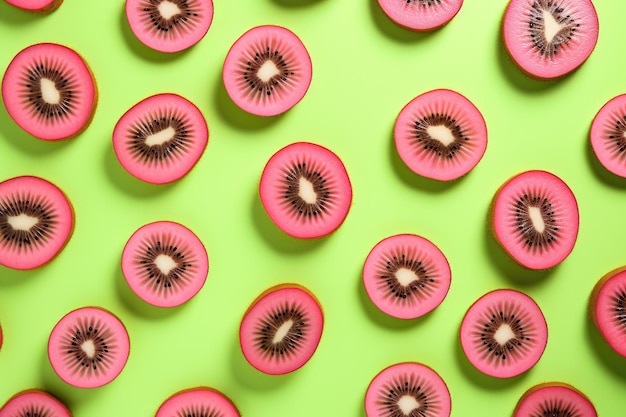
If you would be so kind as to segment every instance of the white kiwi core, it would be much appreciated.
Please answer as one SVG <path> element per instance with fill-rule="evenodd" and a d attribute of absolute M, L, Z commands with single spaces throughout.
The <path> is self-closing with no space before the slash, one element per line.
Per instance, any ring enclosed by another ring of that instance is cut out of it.
<path fill-rule="evenodd" d="M 557 33 L 564 27 L 556 21 L 553 16 L 549 11 L 543 10 L 542 15 L 543 13 L 544 29 L 544 35 L 548 43 L 552 42 Z"/>
<path fill-rule="evenodd" d="M 502 324 L 498 329 L 494 335 L 496 342 L 502 346 L 506 344 L 510 340 L 515 338 L 515 334 L 511 328 L 508 324 Z"/>
<path fill-rule="evenodd" d="M 280 73 L 279 69 L 277 67 L 273 61 L 267 60 L 257 71 L 257 76 L 262 82 L 267 82 Z"/>
<path fill-rule="evenodd" d="M 290 319 L 285 322 L 279 327 L 272 340 L 272 343 L 275 344 L 281 342 L 285 337 L 286 336 L 293 325 L 294 324 L 293 320 Z"/>
<path fill-rule="evenodd" d="M 543 233 L 545 229 L 545 223 L 541 214 L 540 208 L 535 206 L 530 206 L 528 209 L 528 214 L 535 230 L 539 233 Z"/>
<path fill-rule="evenodd" d="M 408 416 L 414 410 L 420 407 L 420 403 L 412 396 L 408 395 L 404 395 L 398 400 L 397 404 L 400 409 L 403 413 L 403 414 Z"/>
<path fill-rule="evenodd" d="M 445 146 L 447 146 L 452 143 L 455 139 L 450 129 L 443 125 L 429 125 L 426 130 L 427 134 L 434 139 L 440 142 Z"/>
<path fill-rule="evenodd" d="M 412 282 L 418 280 L 419 278 L 415 272 L 409 269 L 405 268 L 400 268 L 395 272 L 395 276 L 398 282 L 402 285 L 406 287 L 407 286 Z"/>
<path fill-rule="evenodd" d="M 299 177 L 299 187 L 298 196 L 308 204 L 313 204 L 317 202 L 317 194 L 314 190 L 313 184 L 310 181 L 303 177 Z"/>
<path fill-rule="evenodd" d="M 158 10 L 162 17 L 167 20 L 168 19 L 181 13 L 180 9 L 176 4 L 166 0 L 167 1 L 162 1 L 158 6 Z"/>
<path fill-rule="evenodd" d="M 158 132 L 150 135 L 146 137 L 145 142 L 148 146 L 160 145 L 172 139 L 177 131 L 172 127 L 170 126 Z"/>
<path fill-rule="evenodd" d="M 154 263 L 161 272 L 166 275 L 173 269 L 178 265 L 169 255 L 159 254 L 154 261 Z"/>
<path fill-rule="evenodd" d="M 93 358 L 95 355 L 95 346 L 92 340 L 86 340 L 86 341 L 82 343 L 80 347 L 81 347 L 82 351 L 88 356 L 86 357 Z"/>
<path fill-rule="evenodd" d="M 60 101 L 60 92 L 57 90 L 55 82 L 45 77 L 40 79 L 40 86 L 41 90 L 42 98 L 46 103 L 51 104 L 58 104 Z"/>
<path fill-rule="evenodd" d="M 8 216 L 7 221 L 14 230 L 18 230 L 27 231 L 29 230 L 40 221 L 37 217 L 29 216 L 23 213 L 17 216 Z"/>

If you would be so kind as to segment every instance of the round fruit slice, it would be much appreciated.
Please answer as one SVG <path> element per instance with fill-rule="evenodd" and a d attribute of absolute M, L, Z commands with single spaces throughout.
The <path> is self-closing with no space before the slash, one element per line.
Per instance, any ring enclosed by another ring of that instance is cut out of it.
<path fill-rule="evenodd" d="M 543 354 L 547 343 L 548 331 L 544 315 L 534 300 L 524 293 L 515 290 L 505 289 L 500 289 L 489 292 L 477 300 L 468 310 L 463 318 L 460 330 L 460 339 L 463 350 L 469 361 L 477 369 L 485 374 L 499 378 L 507 378 L 516 376 L 525 372 L 535 365 Z"/>
<path fill-rule="evenodd" d="M 30 389 L 18 393 L 9 399 L 0 410 L 0 417 L 72 417 L 69 409 L 60 401 L 47 392 L 39 389 Z"/>
<path fill-rule="evenodd" d="M 512 417 L 557 416 L 570 417 L 597 417 L 597 413 L 591 401 L 581 392 L 569 384 L 558 382 L 550 382 L 536 385 L 527 390 L 523 395 L 518 402 Z"/>
<path fill-rule="evenodd" d="M 51 12 L 55 10 L 62 4 L 63 0 L 4 0 L 9 4 L 26 11 L 38 13 L 47 13 Z"/>
<path fill-rule="evenodd" d="M 172 182 L 183 177 L 196 165 L 206 148 L 209 134 L 207 124 L 200 110 L 188 100 L 176 94 L 164 93 L 151 96 L 134 105 L 119 119 L 114 129 L 112 138 L 114 151 L 121 165 L 132 175 L 144 181 L 155 184 L 162 184 Z"/>
<path fill-rule="evenodd" d="M 155 417 L 189 416 L 200 417 L 206 416 L 207 417 L 239 417 L 240 413 L 230 399 L 220 392 L 212 388 L 204 387 L 197 387 L 180 391 L 171 396 L 163 402 L 157 411 Z"/>
<path fill-rule="evenodd" d="M 59 320 L 50 334 L 48 345 L 48 356 L 53 369 L 62 380 L 71 385 L 81 388 L 94 388 L 102 386 L 110 382 L 116 378 L 125 366 L 129 355 L 130 343 L 127 331 L 121 321 L 110 312 L 98 307 L 84 307 L 72 311 Z"/>
<path fill-rule="evenodd" d="M 51 261 L 64 247 L 72 235 L 74 223 L 74 216 L 72 207 L 67 197 L 57 186 L 42 178 L 31 176 L 19 176 L 0 182 L 0 264 L 10 268 L 24 270 L 37 268 Z"/>
<path fill-rule="evenodd" d="M 316 350 L 322 335 L 324 320 L 322 310 L 317 298 L 305 288 L 297 284 L 282 284 L 270 288 L 262 293 L 251 305 L 244 315 L 240 327 L 240 344 L 244 357 L 255 368 L 264 373 L 272 375 L 284 374 L 297 370 L 309 361 Z"/>
<path fill-rule="evenodd" d="M 572 251 L 576 242 L 579 228 L 579 215 L 577 202 L 571 190 L 560 178 L 546 171 L 532 170 L 516 175 L 499 188 L 494 197 L 491 209 L 492 229 L 497 241 L 516 262 L 529 269 L 540 270 L 551 268 L 562 262 Z"/>
<path fill-rule="evenodd" d="M 145 45 L 155 50 L 168 53 L 177 52 L 188 48 L 199 42 L 206 34 L 212 22 L 214 9 L 212 0 L 126 0 L 126 16 L 131 29 L 137 38 Z"/>
<path fill-rule="evenodd" d="M 404 416 L 449 417 L 451 412 L 451 396 L 446 384 L 440 376 L 431 368 L 423 364 L 414 362 L 404 362 L 392 365 L 386 368 L 373 378 L 366 392 L 365 399 L 365 410 L 367 417 L 400 417 Z"/>
<path fill-rule="evenodd" d="M 255 27 L 244 33 L 231 47 L 226 57 L 223 68 L 223 79 L 226 91 L 235 104 L 245 111 L 260 116 L 271 116 L 283 113 L 298 103 L 305 95 L 310 85 L 312 77 L 312 66 L 309 54 L 301 40 L 292 32 L 284 27 L 269 25 Z"/>
<path fill-rule="evenodd" d="M 626 357 L 626 266 L 613 270 L 605 275 L 596 283 L 590 297 L 590 310 L 593 321 L 610 347 L 621 356 Z"/>
<path fill-rule="evenodd" d="M 97 92 L 95 81 L 87 64 L 75 51 L 65 46 L 49 43 L 40 43 L 28 47 L 19 52 L 10 63 L 5 72 L 2 82 L 2 97 L 8 113 L 15 123 L 31 135 L 40 139 L 52 141 L 73 138 L 85 130 L 90 123 L 96 108 Z"/>
<path fill-rule="evenodd" d="M 444 181 L 454 180 L 466 174 L 476 166 L 485 153 L 487 145 L 487 128 L 481 113 L 469 100 L 457 92 L 445 89 L 438 89 L 421 94 L 410 101 L 400 112 L 395 122 L 394 131 L 395 144 L 399 155 L 404 162 L 413 172 L 428 178 Z"/>
<path fill-rule="evenodd" d="M 438 28 L 449 22 L 458 12 L 463 4 L 463 0 L 378 0 L 378 3 L 386 15 L 394 22 L 406 28 L 417 31 L 426 31 Z"/>
<path fill-rule="evenodd" d="M 352 188 L 346 169 L 338 156 L 328 149 L 316 144 L 305 142 L 297 142 L 286 146 L 275 153 L 268 161 L 261 175 L 259 191 L 262 204 L 269 216 L 280 229 L 291 236 L 304 239 L 322 237 L 335 231 L 344 221 L 349 211 L 352 200 Z"/>
<path fill-rule="evenodd" d="M 595 8 L 590 0 L 511 0 L 506 9 L 503 21 L 503 34 L 505 46 L 515 63 L 525 72 L 531 76 L 541 79 L 554 79 L 569 73 L 584 63 L 595 48 L 599 32 L 599 23 Z"/>
<path fill-rule="evenodd" d="M 626 94 L 622 94 L 611 99 L 601 108 L 594 118 L 591 126 L 590 135 L 590 140 L 593 151 L 601 164 L 608 170 L 614 174 L 626 178 Z"/>
<path fill-rule="evenodd" d="M 186 302 L 198 293 L 206 281 L 209 266 L 207 252 L 202 242 L 191 230 L 178 223 L 166 221 L 160 221 L 145 225 L 135 231 L 127 243 L 123 251 L 121 265 L 123 274 L 130 288 L 143 300 L 153 305 L 161 307 L 172 307 L 180 305 Z"/>
<path fill-rule="evenodd" d="M 449 264 L 445 256 L 438 247 L 428 240 L 420 236 L 411 234 L 400 234 L 385 238 L 376 245 L 367 256 L 363 270 L 363 279 L 366 292 L 374 304 L 382 311 L 391 316 L 403 319 L 413 319 L 428 313 L 441 304 L 448 292 L 451 282 L 451 272 Z"/>

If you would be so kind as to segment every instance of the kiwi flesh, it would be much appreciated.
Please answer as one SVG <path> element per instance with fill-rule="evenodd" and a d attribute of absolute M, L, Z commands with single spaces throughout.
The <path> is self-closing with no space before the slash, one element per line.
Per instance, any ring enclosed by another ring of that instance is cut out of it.
<path fill-rule="evenodd" d="M 606 102 L 594 117 L 590 130 L 590 144 L 595 155 L 602 166 L 612 173 L 626 179 L 626 94 L 621 94 L 612 98 Z"/>
<path fill-rule="evenodd" d="M 60 7 L 64 0 L 4 0 L 9 4 L 20 9 L 30 12 L 35 13 L 43 13 L 41 14 L 49 13 L 55 10 Z"/>
<path fill-rule="evenodd" d="M 597 417 L 598 415 L 594 405 L 586 395 L 573 386 L 569 384 L 561 382 L 544 382 L 536 385 L 528 389 L 520 398 L 514 410 L 513 417 Z"/>
<path fill-rule="evenodd" d="M 201 386 L 179 391 L 167 398 L 160 406 L 154 417 L 240 417 L 240 413 L 232 400 L 223 393 L 214 388 Z"/>
<path fill-rule="evenodd" d="M 605 274 L 596 282 L 589 298 L 589 308 L 592 320 L 607 344 L 618 354 L 626 358 L 626 265 L 612 270 Z"/>
<path fill-rule="evenodd" d="M 67 406 L 57 398 L 48 392 L 44 390 L 36 388 L 32 388 L 18 392 L 9 399 L 0 409 L 0 417 L 71 417 L 71 413 Z"/>

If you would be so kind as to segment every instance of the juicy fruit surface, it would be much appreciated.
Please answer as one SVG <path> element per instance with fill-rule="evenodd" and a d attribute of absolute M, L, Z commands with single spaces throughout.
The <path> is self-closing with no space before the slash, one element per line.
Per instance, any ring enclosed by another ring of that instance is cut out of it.
<path fill-rule="evenodd" d="M 37 268 L 51 261 L 63 248 L 67 243 L 72 235 L 74 224 L 73 209 L 67 197 L 57 186 L 42 178 L 30 176 L 13 177 L 0 183 L 0 264 L 10 268 L 24 270 Z"/>
<path fill-rule="evenodd" d="M 18 53 L 7 67 L 2 82 L 2 95 L 7 111 L 16 124 L 34 137 L 44 140 L 59 140 L 71 138 L 79 134 L 89 125 L 96 107 L 97 95 L 95 81 L 85 61 L 73 50 L 65 46 L 51 43 L 42 43 L 29 46 Z"/>
<path fill-rule="evenodd" d="M 564 75 L 579 67 L 590 56 L 596 45 L 599 33 L 599 22 L 593 3 L 589 0 L 511 0 L 507 7 L 503 21 L 503 33 L 505 45 L 510 55 L 519 67 L 532 76 L 543 79 L 553 79 Z"/>
<path fill-rule="evenodd" d="M 31 389 L 17 393 L 6 402 L 0 409 L 0 417 L 71 417 L 71 413 L 63 403 L 45 391 L 38 389 Z"/>
<path fill-rule="evenodd" d="M 593 405 L 586 396 L 571 385 L 559 382 L 550 382 L 533 386 L 522 395 L 514 411 L 513 417 L 555 416 L 556 417 L 597 417 L 598 415 Z"/>
<path fill-rule="evenodd" d="M 626 94 L 622 94 L 610 99 L 599 111 L 593 119 L 590 131 L 590 142 L 593 150 L 600 163 L 608 170 L 614 174 L 626 178 Z"/>
<path fill-rule="evenodd" d="M 265 291 L 255 300 L 244 315 L 240 327 L 240 345 L 243 355 L 250 364 L 261 372 L 272 375 L 284 374 L 295 371 L 308 362 L 315 352 L 322 336 L 324 321 L 323 313 L 320 305 L 316 298 L 305 288 L 296 284 L 281 284 Z"/>
<path fill-rule="evenodd" d="M 99 307 L 83 307 L 70 312 L 60 319 L 51 332 L 48 343 L 48 357 L 53 369 L 62 380 L 71 385 L 81 388 L 94 388 L 102 386 L 114 380 L 123 369 L 128 359 L 130 348 L 130 343 L 127 331 L 121 321 L 113 314 Z"/>
<path fill-rule="evenodd" d="M 421 94 L 413 99 L 400 111 L 394 126 L 394 140 L 399 155 L 406 165 L 414 172 L 425 177 L 443 181 L 454 180 L 466 174 L 476 166 L 485 153 L 487 145 L 487 128 L 482 114 L 468 99 L 455 91 L 444 89 L 437 89 Z"/>
<path fill-rule="evenodd" d="M 616 352 L 621 356 L 626 357 L 626 267 L 620 267 L 604 275 L 595 285 L 590 298 L 590 311 L 594 322 L 607 343 Z"/>
<path fill-rule="evenodd" d="M 460 331 L 460 340 L 462 348 L 469 362 L 477 369 L 485 374 L 499 378 L 510 378 L 521 374 L 527 371 L 537 363 L 543 354 L 547 343 L 548 331 L 547 324 L 541 310 L 534 300 L 524 293 L 514 290 L 500 289 L 489 292 L 478 299 L 467 311 L 462 321 Z"/>
<path fill-rule="evenodd" d="M 231 47 L 226 57 L 223 68 L 223 80 L 226 91 L 235 104 L 245 111 L 258 116 L 274 116 L 285 112 L 297 104 L 306 95 L 312 79 L 312 64 L 307 49 L 297 35 L 284 27 L 269 25 L 255 27 L 244 33 Z"/>
<path fill-rule="evenodd" d="M 5 0 L 7 3 L 24 10 L 40 13 L 47 13 L 57 9 L 61 4 L 63 0 Z"/>
<path fill-rule="evenodd" d="M 367 256 L 363 270 L 363 280 L 367 294 L 375 305 L 382 311 L 391 316 L 404 319 L 416 318 L 428 313 L 441 304 L 448 292 L 451 281 L 451 273 L 449 264 L 445 256 L 438 247 L 428 240 L 418 235 L 402 234 L 388 237 L 379 242 Z"/>
<path fill-rule="evenodd" d="M 350 209 L 352 201 L 352 188 L 348 174 L 340 158 L 327 148 L 309 142 L 296 142 L 285 147 L 276 152 L 267 163 L 262 173 L 259 188 L 261 202 L 272 221 L 282 230 L 293 237 L 305 239 L 325 236 L 336 230 L 344 221 Z"/>
<path fill-rule="evenodd" d="M 396 363 L 386 368 L 374 377 L 367 389 L 365 396 L 365 410 L 367 417 L 395 417 L 410 416 L 433 417 L 449 417 L 451 412 L 451 398 L 450 393 L 443 379 L 431 368 L 423 364 L 414 362 Z"/>
<path fill-rule="evenodd" d="M 169 53 L 181 51 L 198 43 L 206 34 L 212 22 L 214 9 L 212 0 L 126 0 L 126 16 L 131 29 L 137 38 L 145 45 L 158 51 Z"/>
<path fill-rule="evenodd" d="M 388 17 L 398 24 L 409 29 L 420 31 L 425 31 L 438 28 L 447 23 L 457 14 L 463 4 L 463 0 L 378 0 L 379 5 Z"/>
<path fill-rule="evenodd" d="M 173 307 L 185 303 L 198 293 L 206 281 L 209 265 L 206 250 L 199 238 L 189 229 L 178 223 L 166 221 L 160 221 L 145 225 L 134 232 L 124 248 L 121 262 L 123 274 L 130 288 L 143 300 L 153 305 L 163 307 Z"/>
<path fill-rule="evenodd" d="M 236 407 L 229 398 L 222 393 L 212 388 L 206 387 L 195 387 L 178 392 L 167 399 L 163 402 L 157 411 L 155 417 L 189 416 L 200 417 L 239 417 L 240 415 Z"/>
<path fill-rule="evenodd" d="M 185 98 L 176 94 L 166 93 L 151 96 L 134 105 L 118 120 L 113 131 L 113 147 L 120 164 L 132 175 L 148 183 L 161 184 L 175 181 L 185 176 L 197 163 L 204 152 L 208 142 L 209 133 L 207 124 L 201 112 L 195 105 Z"/>
<path fill-rule="evenodd" d="M 579 226 L 579 214 L 577 201 L 573 193 L 566 183 L 554 174 L 544 171 L 534 170 L 521 173 L 508 180 L 495 194 L 491 210 L 492 228 L 498 242 L 515 261 L 524 267 L 535 270 L 547 269 L 555 266 L 565 260 L 574 248 L 577 239 Z"/>

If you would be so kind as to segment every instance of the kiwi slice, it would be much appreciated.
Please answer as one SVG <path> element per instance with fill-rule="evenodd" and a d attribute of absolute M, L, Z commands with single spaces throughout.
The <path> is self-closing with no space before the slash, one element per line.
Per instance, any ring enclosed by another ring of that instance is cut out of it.
<path fill-rule="evenodd" d="M 590 142 L 593 150 L 599 162 L 609 171 L 616 175 L 626 178 L 626 94 L 622 94 L 614 97 L 604 104 L 595 116 L 592 123 L 590 131 Z"/>
<path fill-rule="evenodd" d="M 589 302 L 589 306 L 592 319 L 606 342 L 615 352 L 626 358 L 626 266 L 622 266 L 609 272 L 599 279 L 595 285 L 590 296 Z"/>
<path fill-rule="evenodd" d="M 20 9 L 31 12 L 36 13 L 49 13 L 57 9 L 63 2 L 63 0 L 4 0 L 9 4 Z"/>
<path fill-rule="evenodd" d="M 247 112 L 261 116 L 272 116 L 283 113 L 295 106 L 305 95 L 310 85 L 312 77 L 312 66 L 310 57 L 306 48 L 298 36 L 288 29 L 280 26 L 265 25 L 252 28 L 243 34 L 231 47 L 225 59 L 223 70 L 223 80 L 227 93 L 236 105 Z"/>
<path fill-rule="evenodd" d="M 538 79 L 554 79 L 569 73 L 579 67 L 589 58 L 597 43 L 599 31 L 598 16 L 591 0 L 510 0 L 505 12 L 502 30 L 505 45 L 514 62 L 527 74 Z"/>
<path fill-rule="evenodd" d="M 177 392 L 166 399 L 160 406 L 154 417 L 240 417 L 240 414 L 235 405 L 225 394 L 213 388 L 207 387 L 194 387 Z"/>
<path fill-rule="evenodd" d="M 402 362 L 387 367 L 377 374 L 370 383 L 365 394 L 365 411 L 367 417 L 449 417 L 451 412 L 451 398 L 450 393 L 445 382 L 436 371 L 424 364 L 415 362 Z"/>
<path fill-rule="evenodd" d="M 403 319 L 412 319 L 427 314 L 441 304 L 448 292 L 451 282 L 451 272 L 449 264 L 445 256 L 438 247 L 428 240 L 420 236 L 412 234 L 400 234 L 385 238 L 375 245 L 368 255 L 364 264 L 362 276 L 366 292 L 374 304 L 382 311 L 391 316 Z"/>
<path fill-rule="evenodd" d="M 417 31 L 428 31 L 436 29 L 446 24 L 453 19 L 459 11 L 463 3 L 463 0 L 378 0 L 378 4 L 386 15 L 395 23 L 405 28 Z"/>
<path fill-rule="evenodd" d="M 523 267 L 534 270 L 540 270 L 552 268 L 566 259 L 574 248 L 579 230 L 579 213 L 576 198 L 571 190 L 564 181 L 552 173 L 540 170 L 531 170 L 516 175 L 504 183 L 496 192 L 490 208 L 491 227 L 497 241 L 510 256 L 514 260 Z"/>
<path fill-rule="evenodd" d="M 563 382 L 546 382 L 534 386 L 528 389 L 520 398 L 513 413 L 513 417 L 598 417 L 597 412 L 593 404 L 586 395 L 571 385 Z"/>
<path fill-rule="evenodd" d="M 34 388 L 19 392 L 11 397 L 0 409 L 0 417 L 71 417 L 72 415 L 70 411 L 66 405 L 47 391 L 40 389 Z"/>
<path fill-rule="evenodd" d="M 473 103 L 458 92 L 446 89 L 435 89 L 419 95 L 406 104 L 398 115 L 394 127 L 394 138 L 397 152 L 406 165 L 415 173 L 425 177 L 441 181 L 449 181 L 457 179 L 471 171 L 483 157 L 487 146 L 487 129 L 483 116 Z"/>
<path fill-rule="evenodd" d="M 58 321 L 51 332 L 48 343 L 48 355 L 52 368 L 61 379 L 70 385 L 81 388 L 96 388 L 109 383 L 115 379 L 123 369 L 128 359 L 130 348 L 130 343 L 127 331 L 121 321 L 112 313 L 100 307 L 82 307 L 68 313 Z"/>
<path fill-rule="evenodd" d="M 40 43 L 28 47 L 19 52 L 12 60 L 6 70 L 2 82 L 2 95 L 5 106 L 10 117 L 23 129 L 36 138 L 53 141 L 76 137 L 88 127 L 94 114 L 97 101 L 97 91 L 95 81 L 87 64 L 78 53 L 66 46 L 50 43 Z"/>
<path fill-rule="evenodd" d="M 258 296 L 253 302 L 243 316 L 240 327 L 240 347 L 245 358 L 256 369 L 264 373 L 274 375 L 290 373 L 298 369 L 310 360 L 317 348 L 322 335 L 324 320 L 323 314 L 319 301 L 309 290 L 298 284 L 286 283 L 271 287 Z"/>
<path fill-rule="evenodd" d="M 184 50 L 198 43 L 207 33 L 213 18 L 214 8 L 212 0 L 126 0 L 126 15 L 130 28 L 135 35 L 144 45 L 161 52 L 171 53 Z"/>
<path fill-rule="evenodd" d="M 470 363 L 483 373 L 498 378 L 510 378 L 526 372 L 536 364 L 543 354 L 547 343 L 548 331 L 544 315 L 535 301 L 525 293 L 510 289 L 498 289 L 487 293 L 474 302 L 465 314 L 460 327 L 460 339 L 462 348 Z"/>

